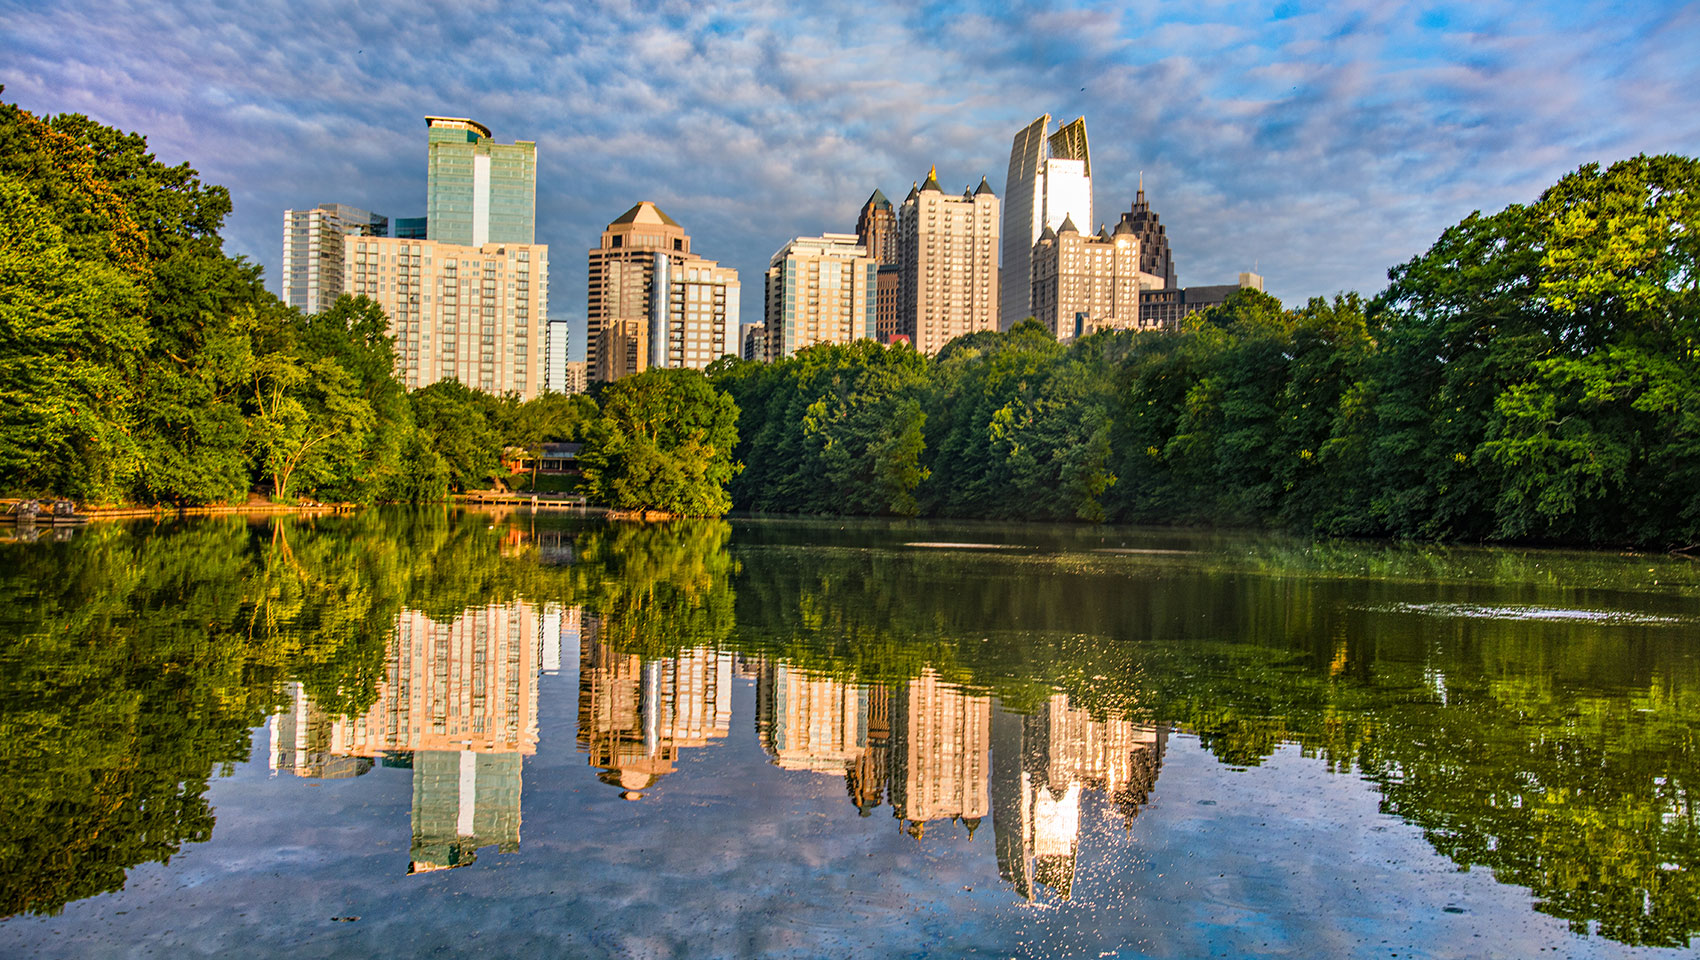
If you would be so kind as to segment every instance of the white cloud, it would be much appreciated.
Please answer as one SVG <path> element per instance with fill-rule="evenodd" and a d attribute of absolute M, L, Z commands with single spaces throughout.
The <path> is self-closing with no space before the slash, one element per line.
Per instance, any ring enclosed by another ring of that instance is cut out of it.
<path fill-rule="evenodd" d="M 1418 12 L 1380 1 L 1310 8 L 1241 3 L 1036 5 L 1000 12 L 874 4 L 805 11 L 781 4 L 352 5 L 332 2 L 252 3 L 235 12 L 210 2 L 34 5 L 0 1 L 7 96 L 40 113 L 72 111 L 145 134 L 164 161 L 187 161 L 234 194 L 227 246 L 276 270 L 281 209 L 337 199 L 402 217 L 423 214 L 425 113 L 472 114 L 505 139 L 536 139 L 540 145 L 539 240 L 555 246 L 552 306 L 555 315 L 583 316 L 583 255 L 606 222 L 640 199 L 655 199 L 694 233 L 696 249 L 743 271 L 747 318 L 759 312 L 760 276 L 770 252 L 795 235 L 852 228 L 857 207 L 876 185 L 897 198 L 935 162 L 947 186 L 988 178 L 1001 190 L 1010 136 L 1039 112 L 1089 119 L 1100 221 L 1129 206 L 1140 171 L 1172 237 L 1183 283 L 1216 283 L 1256 263 L 1285 300 L 1382 285 L 1385 268 L 1419 252 L 1467 212 L 1527 199 L 1575 165 L 1648 151 L 1700 152 L 1700 125 L 1688 93 L 1700 85 L 1700 13 L 1681 3 L 1531 8 L 1503 1 Z"/>

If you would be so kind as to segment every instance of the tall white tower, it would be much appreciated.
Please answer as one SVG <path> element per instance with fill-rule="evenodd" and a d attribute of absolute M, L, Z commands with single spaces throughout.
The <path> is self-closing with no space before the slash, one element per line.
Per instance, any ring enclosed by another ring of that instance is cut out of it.
<path fill-rule="evenodd" d="M 1013 141 L 1005 192 L 1000 275 L 1000 329 L 1006 330 L 1031 314 L 1031 263 L 1033 247 L 1047 226 L 1056 231 L 1067 218 L 1079 224 L 1093 225 L 1091 174 L 1086 126 L 1083 116 L 1049 134 L 1050 115 L 1046 113 L 1018 132 Z"/>

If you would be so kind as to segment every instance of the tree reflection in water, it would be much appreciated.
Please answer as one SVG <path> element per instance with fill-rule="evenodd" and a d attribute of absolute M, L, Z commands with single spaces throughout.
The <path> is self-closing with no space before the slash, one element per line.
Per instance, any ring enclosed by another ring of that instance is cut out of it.
<path fill-rule="evenodd" d="M 1694 809 L 1697 661 L 1686 651 L 1700 592 L 1692 565 L 1594 555 L 1298 543 L 1279 539 L 1027 527 L 1012 534 L 895 524 L 731 523 L 609 524 L 456 513 L 371 511 L 348 518 L 92 527 L 66 540 L 0 544 L 0 602 L 6 637 L 0 668 L 7 736 L 0 739 L 0 911 L 45 913 L 123 884 L 126 871 L 212 835 L 209 778 L 249 756 L 249 729 L 266 723 L 274 767 L 308 777 L 357 776 L 379 764 L 413 768 L 412 872 L 463 865 L 482 847 L 520 845 L 523 758 L 538 750 L 537 675 L 575 660 L 578 670 L 577 746 L 600 779 L 631 799 L 647 798 L 687 751 L 730 736 L 733 685 L 756 685 L 755 735 L 773 764 L 802 776 L 843 777 L 848 817 L 888 807 L 900 830 L 975 832 L 991 825 L 1001 877 L 1018 897 L 1071 897 L 1082 833 L 1136 816 L 1154 789 L 1169 736 L 1188 733 L 1226 765 L 1258 766 L 1284 743 L 1377 785 L 1384 810 L 1417 825 L 1440 854 L 1531 890 L 1536 908 L 1625 944 L 1684 945 L 1700 927 L 1700 840 Z M 906 545 L 1013 536 L 1010 550 L 976 551 Z M 1616 618 L 1528 616 L 1556 608 L 1624 613 Z"/>

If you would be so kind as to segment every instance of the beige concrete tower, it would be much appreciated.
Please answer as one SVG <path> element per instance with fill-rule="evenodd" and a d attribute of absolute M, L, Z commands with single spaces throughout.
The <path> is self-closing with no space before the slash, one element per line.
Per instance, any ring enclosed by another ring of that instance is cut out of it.
<path fill-rule="evenodd" d="M 998 257 L 1000 203 L 983 177 L 977 189 L 966 190 L 959 196 L 943 193 L 934 169 L 924 183 L 912 189 L 902 205 L 899 217 L 900 282 L 898 332 L 909 337 L 916 350 L 932 355 L 958 335 L 998 328 Z"/>
<path fill-rule="evenodd" d="M 876 289 L 878 265 L 866 252 L 853 234 L 826 234 L 819 237 L 798 237 L 773 254 L 766 276 L 765 358 L 770 361 L 793 355 L 798 349 L 817 343 L 843 343 L 875 336 Z"/>
<path fill-rule="evenodd" d="M 429 240 L 350 236 L 343 239 L 348 293 L 366 295 L 381 304 L 396 340 L 397 372 L 410 390 L 444 379 L 456 379 L 464 385 L 495 394 L 514 392 L 529 400 L 544 390 L 548 293 L 548 247 L 540 244 L 491 244 L 469 247 Z"/>

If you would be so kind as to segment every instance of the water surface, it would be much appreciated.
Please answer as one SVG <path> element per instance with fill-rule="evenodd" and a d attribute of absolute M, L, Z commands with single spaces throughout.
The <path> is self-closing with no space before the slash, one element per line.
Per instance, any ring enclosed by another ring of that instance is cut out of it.
<path fill-rule="evenodd" d="M 0 956 L 767 956 L 1472 957 L 1688 955 L 1700 924 L 1700 838 L 1692 795 L 1700 719 L 1700 566 L 1683 558 L 1332 543 L 1168 531 L 933 523 L 749 520 L 644 526 L 520 513 L 372 511 L 351 517 L 112 524 L 0 545 Z"/>

